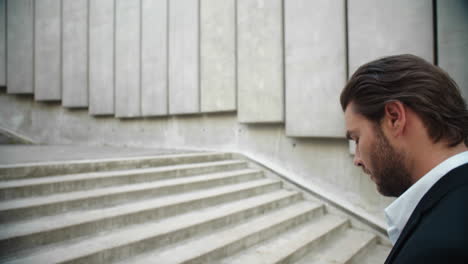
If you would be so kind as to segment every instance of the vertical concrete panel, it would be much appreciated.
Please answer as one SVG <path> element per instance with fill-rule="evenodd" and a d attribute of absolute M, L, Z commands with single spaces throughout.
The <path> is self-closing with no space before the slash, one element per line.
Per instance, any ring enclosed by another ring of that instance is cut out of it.
<path fill-rule="evenodd" d="M 6 86 L 6 0 L 0 0 L 0 86 Z"/>
<path fill-rule="evenodd" d="M 103 115 L 114 114 L 114 18 L 114 13 L 115 9 L 114 4 L 114 0 L 101 0 L 97 1 L 89 1 L 89 71 L 90 113 L 94 115 Z"/>
<path fill-rule="evenodd" d="M 36 100 L 61 100 L 61 0 L 35 0 L 35 22 L 34 71 L 34 85 L 35 89 L 34 94 Z"/>
<path fill-rule="evenodd" d="M 285 54 L 286 94 L 286 132 L 288 136 L 305 137 L 343 137 L 345 133 L 342 110 L 339 104 L 339 95 L 346 81 L 345 8 L 343 0 L 286 0 L 285 5 Z"/>
<path fill-rule="evenodd" d="M 283 122 L 284 118 L 283 41 L 282 8 L 282 0 L 237 0 L 238 63 L 238 118 L 240 122 L 262 123 L 265 122 Z"/>
<path fill-rule="evenodd" d="M 348 2 L 349 56 L 349 75 L 352 75 L 357 68 L 361 65 L 372 60 L 385 56 L 406 53 L 414 54 L 423 58 L 430 62 L 434 61 L 433 15 L 432 0 L 415 0 L 411 1 L 403 0 L 385 1 L 387 0 L 353 0 Z"/>
<path fill-rule="evenodd" d="M 228 111 L 236 109 L 236 81 L 235 54 L 236 50 L 235 27 L 235 0 L 201 0 L 200 5 L 200 17 L 201 21 L 200 26 L 200 45 L 201 59 L 200 63 L 201 71 L 200 82 L 201 104 L 201 111 L 205 112 Z"/>
<path fill-rule="evenodd" d="M 200 112 L 199 97 L 199 0 L 170 0 L 169 3 L 169 95 L 169 113 L 174 114 L 196 113 Z"/>
<path fill-rule="evenodd" d="M 141 96 L 140 73 L 140 13 L 140 0 L 117 0 L 116 5 L 116 63 L 115 67 L 116 93 L 116 117 L 136 117 L 141 115 Z"/>
<path fill-rule="evenodd" d="M 167 73 L 167 0 L 142 0 L 142 66 L 142 81 L 142 85 L 141 89 L 142 95 L 142 115 L 149 116 L 166 115 L 168 112 L 167 94 L 168 90 Z"/>
<path fill-rule="evenodd" d="M 459 86 L 465 101 L 468 101 L 468 1 L 464 0 L 445 0 L 443 1 L 437 1 L 437 8 L 438 64 L 442 69 L 446 70 Z"/>
<path fill-rule="evenodd" d="M 34 0 L 9 0 L 7 3 L 7 46 L 8 50 L 7 55 L 7 89 L 8 93 L 34 93 L 33 78 L 33 51 L 34 47 L 33 38 L 33 34 Z"/>
<path fill-rule="evenodd" d="M 62 96 L 62 104 L 67 107 L 88 107 L 88 17 L 88 0 L 62 0 L 62 16 L 63 20 L 62 33 L 62 83 L 63 87 Z"/>

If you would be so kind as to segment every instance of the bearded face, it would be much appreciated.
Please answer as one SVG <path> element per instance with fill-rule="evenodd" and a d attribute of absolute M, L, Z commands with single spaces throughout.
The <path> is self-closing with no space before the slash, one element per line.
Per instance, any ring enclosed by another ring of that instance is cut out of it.
<path fill-rule="evenodd" d="M 397 197 L 404 193 L 412 184 L 410 175 L 404 163 L 405 159 L 404 153 L 398 152 L 392 147 L 379 126 L 375 126 L 376 138 L 375 146 L 371 151 L 370 160 L 370 166 L 373 170 L 367 172 L 372 174 L 373 179 L 377 186 L 378 191 L 383 195 Z"/>

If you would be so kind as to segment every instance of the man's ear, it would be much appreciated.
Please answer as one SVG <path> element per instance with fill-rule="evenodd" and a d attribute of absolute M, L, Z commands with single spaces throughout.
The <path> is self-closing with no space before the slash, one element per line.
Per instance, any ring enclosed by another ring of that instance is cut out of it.
<path fill-rule="evenodd" d="M 406 115 L 406 106 L 402 102 L 398 101 L 391 101 L 386 104 L 384 108 L 384 124 L 388 130 L 393 136 L 397 136 L 401 135 L 404 131 L 407 122 Z"/>

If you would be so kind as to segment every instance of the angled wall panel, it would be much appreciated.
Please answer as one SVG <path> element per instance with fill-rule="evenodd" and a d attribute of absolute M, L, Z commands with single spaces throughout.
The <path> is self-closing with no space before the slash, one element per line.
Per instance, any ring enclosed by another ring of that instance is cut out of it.
<path fill-rule="evenodd" d="M 140 16 L 141 12 L 140 7 L 140 0 L 117 0 L 116 5 L 116 63 L 115 67 L 116 93 L 116 117 L 134 117 L 141 116 L 141 102 L 140 98 L 141 94 L 140 77 Z"/>
<path fill-rule="evenodd" d="M 34 69 L 34 85 L 35 89 L 34 94 L 36 100 L 61 100 L 61 0 L 35 0 L 35 22 Z"/>
<path fill-rule="evenodd" d="M 339 95 L 346 81 L 345 8 L 343 0 L 286 0 L 285 5 L 285 55 L 286 93 L 286 132 L 288 136 L 301 137 L 341 137 L 345 136 L 343 114 L 339 102 Z"/>
<path fill-rule="evenodd" d="M 89 73 L 90 113 L 94 115 L 105 115 L 114 114 L 114 10 L 115 12 L 114 0 L 101 0 L 97 1 L 89 1 Z"/>
<path fill-rule="evenodd" d="M 168 0 L 142 0 L 142 59 L 141 72 L 142 114 L 144 116 L 152 116 L 165 115 L 168 113 L 167 94 L 168 90 L 167 75 L 167 4 Z"/>
<path fill-rule="evenodd" d="M 88 44 L 88 0 L 62 0 L 62 22 L 63 20 L 62 30 L 62 104 L 67 107 L 88 107 L 88 52 L 87 48 Z"/>
<path fill-rule="evenodd" d="M 6 86 L 6 0 L 0 0 L 0 86 Z"/>
<path fill-rule="evenodd" d="M 283 41 L 282 33 L 283 31 L 282 20 L 282 0 L 276 0 L 264 1 L 262 0 L 237 0 L 238 67 L 238 118 L 239 122 L 253 123 L 284 122 L 284 116 Z"/>
<path fill-rule="evenodd" d="M 33 23 L 34 7 L 34 0 L 7 0 L 7 45 L 8 49 L 7 56 L 7 93 L 34 93 L 33 78 L 33 51 L 34 47 L 33 38 L 33 33 L 34 27 Z"/>
<path fill-rule="evenodd" d="M 140 73 L 140 16 L 141 12 L 140 7 L 140 0 L 116 0 L 116 39 L 115 47 L 116 51 L 115 74 L 115 91 L 116 95 L 115 108 L 115 115 L 118 117 L 136 117 L 141 116 L 141 96 Z"/>
<path fill-rule="evenodd" d="M 196 113 L 200 112 L 199 97 L 199 0 L 170 0 L 169 3 L 169 95 L 169 112 L 172 114 L 181 114 Z"/>
<path fill-rule="evenodd" d="M 458 85 L 466 101 L 468 101 L 468 17 L 468 1 L 464 0 L 446 0 L 442 1 L 438 0 L 437 5 L 438 53 L 438 64 L 442 69 L 446 70 Z"/>
<path fill-rule="evenodd" d="M 201 0 L 200 4 L 201 20 L 200 27 L 201 77 L 200 75 L 201 109 L 202 112 L 231 111 L 236 109 L 236 92 L 235 43 L 235 0 Z"/>
<path fill-rule="evenodd" d="M 411 1 L 403 0 L 385 1 L 387 0 L 354 0 L 348 2 L 349 54 L 349 75 L 351 76 L 358 67 L 363 64 L 372 60 L 385 56 L 406 53 L 410 53 L 421 57 L 430 62 L 434 62 L 433 9 L 433 5 L 431 0 L 415 0 Z"/>

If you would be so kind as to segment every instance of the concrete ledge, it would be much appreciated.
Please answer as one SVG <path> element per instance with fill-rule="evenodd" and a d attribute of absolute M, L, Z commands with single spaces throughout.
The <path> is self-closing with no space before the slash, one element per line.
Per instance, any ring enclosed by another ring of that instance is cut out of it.
<path fill-rule="evenodd" d="M 7 137 L 9 140 L 8 144 L 38 144 L 31 139 L 21 135 L 13 131 L 0 126 L 0 135 L 3 136 Z"/>
<path fill-rule="evenodd" d="M 326 214 L 289 231 L 274 239 L 267 241 L 228 258 L 222 262 L 227 264 L 262 263 L 295 263 L 309 252 L 314 249 L 330 240 L 330 237 L 336 237 L 349 228 L 349 221 L 345 218 L 330 214 Z M 321 251 L 324 248 L 320 247 Z"/>
<path fill-rule="evenodd" d="M 155 168 L 136 169 L 120 171 L 83 173 L 60 176 L 43 177 L 30 179 L 10 180 L 11 181 L 0 182 L 0 200 L 4 200 L 22 198 L 32 196 L 38 196 L 68 192 L 101 188 L 115 186 L 122 184 L 132 184 L 146 182 L 152 182 L 157 180 L 174 179 L 198 174 L 211 173 L 225 171 L 230 171 L 247 168 L 247 164 L 245 161 L 227 160 L 229 161 L 221 161 L 180 165 L 159 167 Z"/>
<path fill-rule="evenodd" d="M 273 212 L 270 216 L 275 215 L 278 219 L 268 217 L 264 212 L 270 212 L 281 205 L 276 197 L 264 195 L 241 200 L 206 210 L 189 213 L 165 219 L 163 221 L 151 222 L 120 229 L 115 232 L 98 234 L 85 240 L 80 240 L 43 249 L 38 249 L 28 254 L 22 254 L 12 261 L 18 263 L 95 263 L 110 262 L 136 255 L 145 251 L 180 241 L 190 236 L 203 234 L 229 225 L 233 225 L 245 220 L 259 216 L 271 224 L 271 219 L 284 222 L 281 218 L 287 218 L 290 226 L 294 222 L 289 208 Z M 301 208 L 295 207 L 291 209 L 300 209 L 301 211 L 296 218 L 306 219 L 323 212 L 323 206 L 319 205 L 301 204 Z M 275 235 L 277 230 L 270 230 L 271 235 Z M 286 215 L 285 211 L 290 211 Z M 135 263 L 129 261 L 125 263 Z"/>
<path fill-rule="evenodd" d="M 94 190 L 82 191 L 39 197 L 33 197 L 0 202 L 0 223 L 19 221 L 35 217 L 53 215 L 72 210 L 103 208 L 109 206 L 115 206 L 128 201 L 135 201 L 185 192 L 189 190 L 201 190 L 207 188 L 221 186 L 228 184 L 233 184 L 253 180 L 258 180 L 263 177 L 261 171 L 248 169 L 230 172 L 215 173 L 177 179 L 163 180 L 151 183 L 144 183 L 98 189 Z"/>
<path fill-rule="evenodd" d="M 33 177 L 39 177 L 59 175 L 63 175 L 71 173 L 81 173 L 95 171 L 95 172 L 107 170 L 109 171 L 136 168 L 144 168 L 189 163 L 204 162 L 226 160 L 231 158 L 231 154 L 223 153 L 206 152 L 200 153 L 181 154 L 154 156 L 117 158 L 89 160 L 62 161 L 58 162 L 48 162 L 28 163 L 8 165 L 0 165 L 0 179 L 6 180 Z"/>
<path fill-rule="evenodd" d="M 389 244 L 385 222 L 368 213 L 364 210 L 351 204 L 350 202 L 346 201 L 327 191 L 317 186 L 312 186 L 304 182 L 303 182 L 292 174 L 267 162 L 254 159 L 247 154 L 239 153 L 233 153 L 232 156 L 235 159 L 244 159 L 275 175 L 285 181 L 308 193 L 336 209 L 343 212 L 373 230 L 380 238 L 382 243 Z"/>
<path fill-rule="evenodd" d="M 156 258 L 161 263 L 210 263 L 221 258 L 226 257 L 252 246 L 258 243 L 269 239 L 281 233 L 298 226 L 312 219 L 323 215 L 323 206 L 306 202 L 299 202 L 284 208 L 268 213 L 237 226 L 196 239 L 165 250 L 136 259 L 126 260 L 131 263 L 149 263 Z"/>
<path fill-rule="evenodd" d="M 127 226 L 151 221 L 155 221 L 194 211 L 206 209 L 210 207 L 243 199 L 248 199 L 254 197 L 274 197 L 272 208 L 278 208 L 298 201 L 302 198 L 300 193 L 283 190 L 274 191 L 263 194 L 259 193 L 265 183 L 251 181 L 202 191 L 198 191 L 136 202 L 123 204 L 115 207 L 93 210 L 72 212 L 66 214 L 67 221 L 63 221 L 64 215 L 60 215 L 49 217 L 44 217 L 20 223 L 6 224 L 0 232 L 0 248 L 7 248 L 9 252 L 30 248 L 74 238 L 85 236 L 108 230 L 116 230 Z M 263 188 L 264 192 L 268 190 Z"/>

